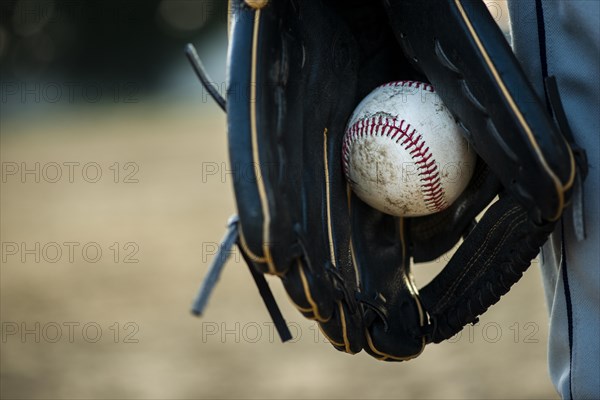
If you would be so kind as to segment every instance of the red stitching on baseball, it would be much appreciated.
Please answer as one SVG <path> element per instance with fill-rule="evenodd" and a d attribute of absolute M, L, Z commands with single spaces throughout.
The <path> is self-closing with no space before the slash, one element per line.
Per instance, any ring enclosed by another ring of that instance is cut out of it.
<path fill-rule="evenodd" d="M 416 164 L 421 183 L 421 188 L 428 211 L 437 212 L 448 207 L 437 164 L 424 139 L 415 129 L 411 129 L 411 125 L 404 120 L 392 119 L 378 116 L 365 119 L 360 119 L 347 129 L 342 146 L 342 153 L 344 173 L 348 176 L 349 166 L 349 147 L 358 137 L 363 138 L 365 135 L 387 137 L 407 150 Z M 420 84 L 420 82 L 402 81 L 385 84 L 403 83 L 410 82 Z"/>
<path fill-rule="evenodd" d="M 395 81 L 386 83 L 379 86 L 379 88 L 384 87 L 406 87 L 418 89 L 422 89 L 433 93 L 435 90 L 432 85 L 422 82 L 406 80 L 399 81 Z"/>

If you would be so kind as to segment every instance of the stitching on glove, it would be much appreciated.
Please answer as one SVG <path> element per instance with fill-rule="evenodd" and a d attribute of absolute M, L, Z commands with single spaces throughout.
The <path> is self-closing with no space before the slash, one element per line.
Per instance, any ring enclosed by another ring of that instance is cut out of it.
<path fill-rule="evenodd" d="M 485 312 L 490 304 L 482 298 L 484 289 L 488 291 L 494 298 L 499 299 L 504 293 L 498 294 L 494 291 L 495 286 L 491 281 L 487 281 L 485 286 L 480 286 L 474 296 L 466 300 L 468 309 L 467 319 L 473 317 L 474 313 L 472 309 L 472 301 L 478 300 L 480 309 L 479 314 Z M 521 218 L 510 222 L 508 230 L 504 232 L 501 242 L 497 245 L 493 254 L 486 261 L 482 269 L 475 278 L 476 279 L 489 270 L 489 267 L 496 258 L 497 253 L 511 235 L 514 230 L 518 229 L 527 222 L 527 218 Z M 462 317 L 460 312 L 462 305 L 455 305 L 451 309 L 445 311 L 446 321 L 444 326 L 453 330 L 455 329 L 449 319 L 451 313 L 455 312 L 455 319 L 461 327 L 467 323 L 475 323 L 480 319 L 476 318 L 472 321 L 465 320 L 464 316 Z M 438 326 L 436 321 L 439 314 L 432 317 L 436 323 L 433 328 L 429 333 L 428 341 L 436 340 Z M 508 269 L 512 275 L 516 273 L 513 269 L 514 264 L 509 262 Z M 500 276 L 501 281 L 505 277 L 501 271 Z M 513 254 L 514 248 L 509 251 L 509 254 Z M 450 336 L 443 336 L 444 340 Z M 457 282 L 463 281 L 458 278 Z M 527 238 L 524 242 L 527 243 Z M 435 306 L 439 309 L 441 307 Z"/>
<path fill-rule="evenodd" d="M 432 314 L 438 314 L 448 303 L 454 292 L 459 285 L 462 284 L 463 278 L 469 273 L 471 269 L 477 262 L 487 248 L 489 240 L 494 234 L 494 233 L 507 218 L 511 218 L 514 214 L 518 212 L 519 208 L 515 206 L 505 214 L 493 225 L 485 239 L 476 252 L 463 269 L 461 275 L 456 279 L 452 283 L 444 295 L 437 303 L 435 307 L 431 310 Z M 484 266 L 488 266 L 493 260 L 498 251 L 509 235 L 505 234 L 492 255 L 484 264 Z M 511 222 L 506 232 L 510 233 L 523 222 L 521 221 L 517 220 Z"/>
<path fill-rule="evenodd" d="M 470 270 L 470 269 L 480 257 L 487 247 L 490 237 L 494 236 L 494 233 L 503 222 L 503 221 L 512 216 L 519 210 L 516 206 L 505 214 L 497 221 L 494 224 L 490 229 L 488 234 L 482 244 L 481 244 L 463 269 L 460 276 L 452 282 L 451 286 L 446 291 L 443 297 L 439 299 L 435 306 L 431 311 L 432 314 L 438 314 L 440 310 L 445 307 L 456 288 L 462 281 L 464 277 Z"/>

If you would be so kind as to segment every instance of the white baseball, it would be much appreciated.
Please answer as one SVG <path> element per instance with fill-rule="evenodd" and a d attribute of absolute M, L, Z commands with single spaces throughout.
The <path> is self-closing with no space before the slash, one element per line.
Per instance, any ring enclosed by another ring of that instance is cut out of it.
<path fill-rule="evenodd" d="M 343 167 L 347 178 L 357 196 L 374 208 L 392 215 L 409 217 L 429 215 L 443 210 L 453 203 L 466 187 L 472 176 L 476 155 L 462 135 L 460 128 L 431 85 L 412 81 L 400 81 L 384 84 L 373 91 L 357 106 L 348 123 L 343 143 Z"/>

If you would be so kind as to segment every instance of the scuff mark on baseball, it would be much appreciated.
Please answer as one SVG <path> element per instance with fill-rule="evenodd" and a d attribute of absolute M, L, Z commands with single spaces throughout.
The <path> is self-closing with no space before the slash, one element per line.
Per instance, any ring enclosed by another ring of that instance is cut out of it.
<path fill-rule="evenodd" d="M 399 81 L 385 84 L 376 88 L 357 107 L 348 122 L 343 143 L 342 156 L 344 171 L 353 190 L 361 199 L 374 208 L 392 215 L 410 217 L 427 215 L 442 211 L 455 201 L 467 186 L 473 174 L 476 155 L 462 135 L 460 128 L 431 85 L 413 81 Z"/>

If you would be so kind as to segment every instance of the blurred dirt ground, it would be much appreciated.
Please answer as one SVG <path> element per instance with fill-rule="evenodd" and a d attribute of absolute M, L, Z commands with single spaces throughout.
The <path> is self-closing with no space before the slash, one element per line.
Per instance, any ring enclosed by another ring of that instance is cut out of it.
<path fill-rule="evenodd" d="M 557 398 L 546 371 L 547 319 L 538 267 L 535 263 L 512 291 L 474 326 L 466 328 L 455 341 L 429 346 L 417 360 L 395 364 L 378 362 L 363 354 L 349 356 L 336 351 L 324 341 L 313 323 L 305 320 L 289 304 L 277 280 L 269 280 L 296 338 L 293 343 L 280 344 L 248 271 L 234 252 L 202 320 L 190 316 L 188 309 L 234 206 L 226 148 L 225 119 L 214 106 L 198 108 L 144 104 L 75 110 L 32 117 L 2 119 L 0 153 L 4 172 L 0 195 L 2 256 L 1 275 L 1 397 L 22 399 L 129 398 L 177 399 L 198 398 L 337 398 L 504 398 Z M 8 174 L 14 166 L 32 168 L 40 162 L 40 183 L 35 182 L 35 175 Z M 416 267 L 418 283 L 425 283 L 441 264 Z M 62 165 L 62 177 L 56 182 L 55 164 Z M 71 259 L 65 243 L 75 242 Z M 68 165 L 73 165 L 72 183 L 68 181 Z M 97 169 L 103 173 L 98 182 L 93 182 Z M 82 167 L 89 163 L 95 163 L 82 174 Z"/>

